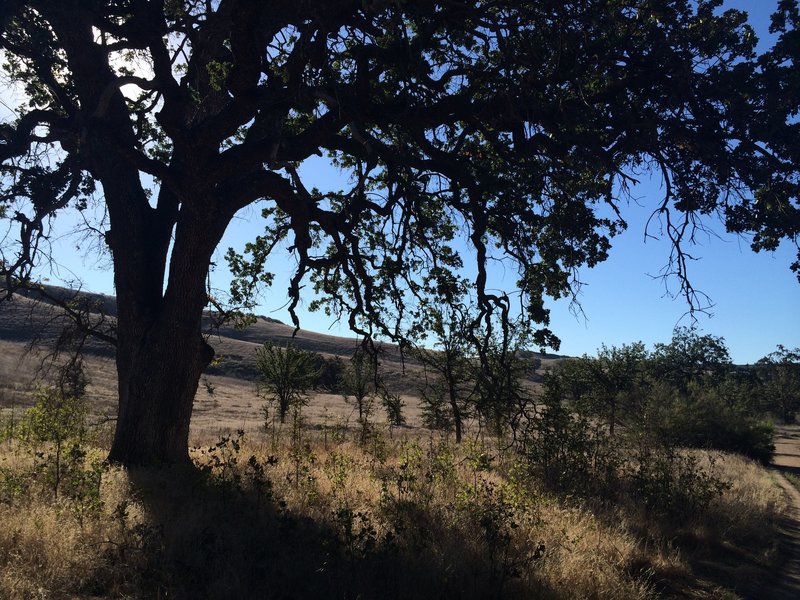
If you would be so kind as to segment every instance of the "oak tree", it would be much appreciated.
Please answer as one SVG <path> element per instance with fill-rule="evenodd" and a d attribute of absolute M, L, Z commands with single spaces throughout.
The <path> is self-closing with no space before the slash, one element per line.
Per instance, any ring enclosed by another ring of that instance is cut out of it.
<path fill-rule="evenodd" d="M 602 345 L 595 358 L 587 355 L 559 364 L 552 374 L 552 378 L 558 378 L 561 393 L 571 400 L 579 413 L 602 419 L 602 423 L 607 426 L 609 435 L 614 436 L 617 425 L 624 425 L 624 419 L 642 420 L 645 409 L 648 385 L 647 372 L 651 358 L 641 341 L 619 347 Z"/>
<path fill-rule="evenodd" d="M 742 11 L 720 11 L 721 0 L 646 0 L 406 2 L 399 0 L 6 0 L 0 3 L 0 47 L 7 76 L 24 87 L 26 100 L 0 127 L 1 213 L 17 237 L 4 236 L 0 266 L 6 296 L 37 278 L 37 256 L 63 215 L 78 210 L 90 221 L 97 212 L 108 216 L 98 224 L 113 261 L 117 308 L 116 331 L 96 333 L 116 344 L 120 410 L 110 459 L 129 465 L 185 461 L 192 403 L 200 376 L 215 354 L 200 333 L 209 263 L 226 229 L 239 209 L 258 203 L 267 221 L 266 231 L 241 254 L 230 252 L 234 300 L 246 300 L 255 286 L 272 281 L 264 268 L 271 251 L 285 242 L 297 260 L 288 291 L 292 315 L 306 284 L 318 291 L 317 305 L 345 319 L 355 331 L 401 339 L 420 297 L 448 298 L 454 277 L 469 276 L 478 313 L 473 328 L 488 328 L 518 309 L 535 328 L 537 345 L 554 344 L 544 299 L 572 294 L 577 268 L 605 260 L 612 235 L 624 227 L 625 189 L 650 171 L 663 179 L 664 194 L 651 205 L 674 247 L 673 266 L 690 301 L 695 293 L 686 276 L 686 247 L 704 216 L 719 214 L 732 231 L 755 233 L 755 248 L 772 248 L 786 237 L 796 242 L 800 226 L 797 195 L 798 135 L 797 3 L 781 0 L 773 22 L 775 47 L 757 55 L 756 39 Z M 309 189 L 298 170 L 303 161 L 320 154 L 351 175 L 348 188 L 332 192 Z M 518 272 L 516 301 L 489 286 L 490 266 L 499 259 Z"/>

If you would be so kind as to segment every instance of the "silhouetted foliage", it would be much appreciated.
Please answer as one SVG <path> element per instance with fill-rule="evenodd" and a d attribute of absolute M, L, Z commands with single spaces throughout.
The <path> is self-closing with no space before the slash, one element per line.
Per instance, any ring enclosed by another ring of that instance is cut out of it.
<path fill-rule="evenodd" d="M 405 405 L 400 395 L 390 392 L 385 386 L 381 386 L 379 391 L 381 402 L 385 409 L 390 427 L 400 427 L 406 424 L 406 419 L 402 409 Z"/>
<path fill-rule="evenodd" d="M 568 399 L 583 412 L 601 419 L 602 423 L 608 427 L 610 435 L 614 435 L 617 424 L 635 422 L 642 419 L 649 385 L 646 369 L 649 356 L 641 342 L 637 342 L 630 345 L 624 345 L 618 348 L 603 345 L 595 357 L 585 356 L 561 363 L 551 378 L 550 383 L 551 387 L 556 384 L 555 378 Z"/>
<path fill-rule="evenodd" d="M 333 394 L 342 393 L 342 379 L 344 375 L 345 367 L 344 361 L 338 356 L 327 358 L 318 353 L 312 353 L 311 361 L 312 369 L 319 374 L 315 382 L 317 388 Z"/>
<path fill-rule="evenodd" d="M 751 370 L 733 367 L 723 339 L 715 336 L 701 335 L 694 329 L 676 328 L 671 343 L 657 343 L 653 352 L 647 352 L 640 342 L 618 348 L 603 346 L 596 357 L 585 356 L 560 363 L 546 379 L 547 411 L 554 411 L 554 398 L 560 408 L 603 426 L 614 437 L 618 425 L 626 437 L 646 438 L 660 447 L 712 448 L 740 453 L 767 462 L 774 452 L 772 425 L 768 423 L 756 400 L 762 393 Z"/>
<path fill-rule="evenodd" d="M 510 336 L 504 336 L 500 339 L 493 339 L 487 344 L 488 348 L 484 359 L 475 363 L 473 376 L 476 382 L 475 410 L 482 424 L 493 434 L 502 438 L 511 430 L 512 436 L 517 429 L 520 419 L 524 418 L 532 400 L 531 390 L 523 383 L 530 377 L 536 362 L 525 358 L 522 352 L 526 339 L 516 331 Z"/>
<path fill-rule="evenodd" d="M 706 382 L 715 384 L 722 380 L 732 369 L 732 361 L 722 338 L 708 334 L 700 335 L 694 328 L 677 327 L 669 344 L 657 343 L 651 357 L 651 372 L 658 381 L 664 381 L 685 394 L 690 383 L 702 384 Z"/>
<path fill-rule="evenodd" d="M 474 407 L 476 384 L 474 377 L 475 356 L 469 352 L 472 348 L 469 338 L 469 318 L 460 307 L 451 306 L 446 308 L 429 308 L 425 319 L 421 321 L 424 327 L 424 336 L 433 338 L 433 348 L 417 348 L 414 352 L 414 357 L 425 367 L 425 386 L 422 392 L 423 420 L 429 428 L 441 430 L 455 430 L 456 444 L 462 441 L 464 421 L 470 417 Z"/>
<path fill-rule="evenodd" d="M 797 412 L 800 408 L 800 348 L 788 349 L 780 344 L 776 350 L 758 361 L 756 368 L 762 386 L 761 391 L 764 407 L 787 423 L 795 422 Z"/>
<path fill-rule="evenodd" d="M 188 462 L 189 419 L 199 379 L 215 355 L 200 330 L 209 267 L 220 240 L 239 210 L 259 202 L 266 230 L 240 253 L 231 248 L 226 255 L 234 277 L 229 302 L 252 307 L 255 289 L 273 282 L 267 259 L 277 247 L 293 254 L 288 307 L 294 322 L 302 288 L 321 294 L 309 305 L 342 317 L 365 338 L 377 332 L 396 342 L 406 337 L 421 301 L 449 304 L 462 292 L 472 295 L 478 312 L 470 339 L 486 338 L 517 309 L 533 327 L 534 345 L 557 347 L 545 301 L 575 293 L 577 268 L 606 260 L 612 237 L 624 227 L 625 196 L 630 184 L 651 172 L 662 178 L 664 194 L 651 203 L 654 219 L 673 247 L 668 266 L 692 308 L 703 304 L 688 278 L 686 248 L 708 215 L 719 214 L 730 231 L 754 234 L 753 249 L 773 249 L 783 238 L 797 242 L 800 225 L 797 197 L 800 144 L 795 119 L 800 102 L 797 83 L 797 2 L 782 0 L 773 21 L 774 46 L 760 54 L 743 11 L 719 12 L 717 0 L 589 1 L 573 5 L 554 0 L 444 3 L 311 1 L 281 4 L 242 0 L 146 2 L 142 0 L 31 2 L 9 0 L 0 4 L 0 44 L 9 81 L 21 84 L 26 99 L 0 127 L 0 213 L 18 235 L 3 236 L 0 264 L 5 297 L 36 280 L 38 259 L 65 213 L 80 211 L 97 249 L 108 248 L 113 261 L 118 317 L 115 335 L 94 333 L 116 344 L 120 411 L 110 458 L 128 465 Z M 322 155 L 350 176 L 342 190 L 308 189 L 299 165 Z M 487 271 L 497 261 L 518 272 L 516 297 L 493 291 Z M 464 272 L 475 273 L 468 290 L 460 284 Z"/>
<path fill-rule="evenodd" d="M 63 396 L 78 398 L 82 398 L 86 395 L 86 391 L 89 381 L 85 365 L 81 356 L 71 358 L 60 370 L 58 380 L 60 391 Z"/>
<path fill-rule="evenodd" d="M 378 388 L 378 357 L 359 347 L 353 354 L 343 370 L 341 381 L 341 389 L 345 400 L 352 398 L 358 413 L 358 422 L 360 426 L 361 442 L 365 442 L 368 435 L 370 426 L 369 419 L 373 411 L 375 398 Z"/>

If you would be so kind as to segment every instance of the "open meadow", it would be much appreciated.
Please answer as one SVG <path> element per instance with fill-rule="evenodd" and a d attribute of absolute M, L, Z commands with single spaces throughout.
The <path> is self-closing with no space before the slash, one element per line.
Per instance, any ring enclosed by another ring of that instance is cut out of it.
<path fill-rule="evenodd" d="M 490 440 L 472 439 L 458 447 L 443 436 L 374 431 L 363 443 L 353 431 L 334 426 L 322 431 L 282 431 L 274 437 L 235 434 L 201 442 L 192 451 L 195 469 L 131 472 L 101 464 L 105 452 L 87 437 L 81 458 L 64 458 L 60 484 L 54 485 L 52 447 L 38 457 L 24 441 L 12 437 L 3 442 L 0 459 L 0 596 L 6 598 L 454 598 L 755 598 L 778 561 L 775 532 L 787 505 L 769 473 L 752 461 L 731 455 L 700 453 L 697 460 L 710 467 L 723 489 L 702 507 L 687 497 L 671 509 L 649 508 L 620 487 L 612 501 L 559 495 L 538 480 L 519 459 Z"/>
<path fill-rule="evenodd" d="M 0 0 L 0 600 L 529 600 L 797 600 L 800 596 L 800 359 L 797 289 L 800 258 L 800 0 L 511 1 Z M 303 326 L 353 332 L 337 336 L 299 329 Z"/>
<path fill-rule="evenodd" d="M 255 348 L 267 338 L 280 343 L 292 329 L 263 319 L 250 329 L 214 340 L 222 361 L 203 376 L 193 408 L 191 467 L 127 471 L 104 463 L 113 426 L 115 377 L 112 357 L 98 350 L 85 353 L 86 402 L 71 405 L 45 385 L 55 372 L 40 369 L 48 352 L 4 311 L 0 389 L 3 435 L 0 449 L 0 596 L 4 598 L 539 598 L 549 599 L 756 598 L 788 561 L 780 531 L 793 507 L 771 471 L 743 456 L 712 450 L 663 449 L 623 445 L 568 424 L 522 450 L 475 419 L 465 420 L 463 443 L 456 444 L 451 432 L 428 428 L 419 389 L 426 377 L 419 363 L 386 360 L 391 388 L 402 399 L 404 425 L 391 427 L 381 406 L 375 406 L 367 419 L 359 419 L 352 397 L 316 390 L 282 423 L 264 418 L 265 401 L 256 388 Z M 352 341 L 301 332 L 298 342 L 311 350 L 348 358 Z M 777 445 L 779 459 L 798 453 L 794 429 L 783 429 Z M 547 411 L 537 422 L 555 428 Z M 528 382 L 526 389 L 540 395 L 540 384 Z M 547 369 L 559 361 L 543 357 Z"/>

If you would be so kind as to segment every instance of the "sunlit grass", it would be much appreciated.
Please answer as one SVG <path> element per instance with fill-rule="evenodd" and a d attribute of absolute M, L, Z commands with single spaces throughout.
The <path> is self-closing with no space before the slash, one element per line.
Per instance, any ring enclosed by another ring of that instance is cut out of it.
<path fill-rule="evenodd" d="M 475 440 L 458 447 L 438 436 L 390 438 L 379 432 L 361 446 L 353 432 L 341 430 L 329 435 L 299 431 L 266 438 L 206 440 L 193 451 L 196 471 L 129 472 L 105 467 L 99 491 L 102 503 L 87 511 L 80 503 L 86 500 L 54 496 L 34 476 L 32 455 L 14 442 L 3 443 L 0 457 L 0 598 L 234 597 L 239 598 L 442 598 L 581 598 L 640 599 L 684 595 L 690 591 L 702 597 L 736 598 L 731 589 L 737 581 L 721 581 L 693 566 L 703 561 L 739 559 L 750 565 L 766 565 L 774 558 L 771 535 L 785 504 L 764 470 L 753 462 L 730 455 L 717 455 L 713 468 L 733 485 L 702 516 L 654 521 L 653 515 L 629 502 L 599 503 L 554 495 L 536 482 L 513 454 Z"/>

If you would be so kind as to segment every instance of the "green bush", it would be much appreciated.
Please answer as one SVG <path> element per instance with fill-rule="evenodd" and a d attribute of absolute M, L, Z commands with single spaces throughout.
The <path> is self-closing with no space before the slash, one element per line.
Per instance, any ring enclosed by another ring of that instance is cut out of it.
<path fill-rule="evenodd" d="M 392 427 L 400 427 L 406 424 L 406 419 L 403 413 L 403 408 L 405 404 L 399 394 L 391 393 L 386 387 L 382 386 L 379 392 L 382 404 L 386 412 L 388 424 Z"/>
<path fill-rule="evenodd" d="M 88 454 L 85 445 L 87 433 L 85 400 L 81 397 L 66 395 L 57 387 L 39 387 L 34 394 L 37 403 L 28 410 L 16 429 L 19 442 L 34 456 L 32 472 L 12 477 L 2 474 L 2 487 L 6 496 L 26 493 L 40 485 L 57 497 L 64 497 L 69 500 L 76 515 L 80 521 L 89 513 L 95 513 L 102 508 L 100 489 L 105 465 L 98 459 L 87 462 Z"/>
<path fill-rule="evenodd" d="M 684 447 L 713 449 L 738 453 L 765 463 L 770 462 L 775 450 L 773 442 L 774 429 L 771 423 L 760 419 L 739 407 L 725 403 L 714 388 L 698 388 L 690 390 L 687 396 L 674 399 L 667 409 L 662 412 L 662 418 L 658 425 L 660 436 L 671 444 Z"/>
<path fill-rule="evenodd" d="M 423 425 L 430 429 L 440 431 L 451 431 L 454 425 L 452 415 L 449 404 L 444 394 L 444 389 L 438 387 L 429 387 L 423 390 L 420 401 L 422 412 L 421 416 Z"/>
<path fill-rule="evenodd" d="M 298 409 L 308 402 L 307 391 L 313 387 L 319 376 L 319 371 L 314 369 L 314 353 L 296 347 L 290 344 L 283 348 L 266 341 L 256 352 L 256 362 L 261 378 L 258 391 L 270 402 L 276 402 L 281 423 L 283 423 L 290 408 Z M 271 417 L 268 407 L 264 407 L 265 425 L 269 426 Z"/>
<path fill-rule="evenodd" d="M 713 474 L 713 458 L 708 468 L 702 466 L 699 459 L 693 454 L 667 447 L 655 448 L 649 445 L 643 445 L 634 458 L 632 471 L 629 475 L 633 496 L 640 499 L 651 510 L 675 517 L 696 515 L 705 511 L 712 500 L 722 495 L 731 485 Z"/>
<path fill-rule="evenodd" d="M 48 484 L 56 497 L 59 493 L 62 485 L 76 483 L 80 486 L 80 478 L 86 454 L 82 446 L 86 435 L 86 406 L 83 398 L 63 394 L 60 390 L 50 387 L 39 387 L 34 394 L 37 403 L 27 411 L 18 428 L 18 436 L 36 455 L 35 467 L 37 476 Z"/>
<path fill-rule="evenodd" d="M 560 403 L 551 402 L 544 407 L 537 416 L 529 420 L 523 439 L 523 452 L 531 470 L 539 474 L 545 482 L 557 489 L 582 494 L 600 494 L 605 496 L 614 494 L 618 470 L 621 459 L 617 440 L 609 435 L 603 427 L 593 425 L 587 417 L 572 412 Z"/>

